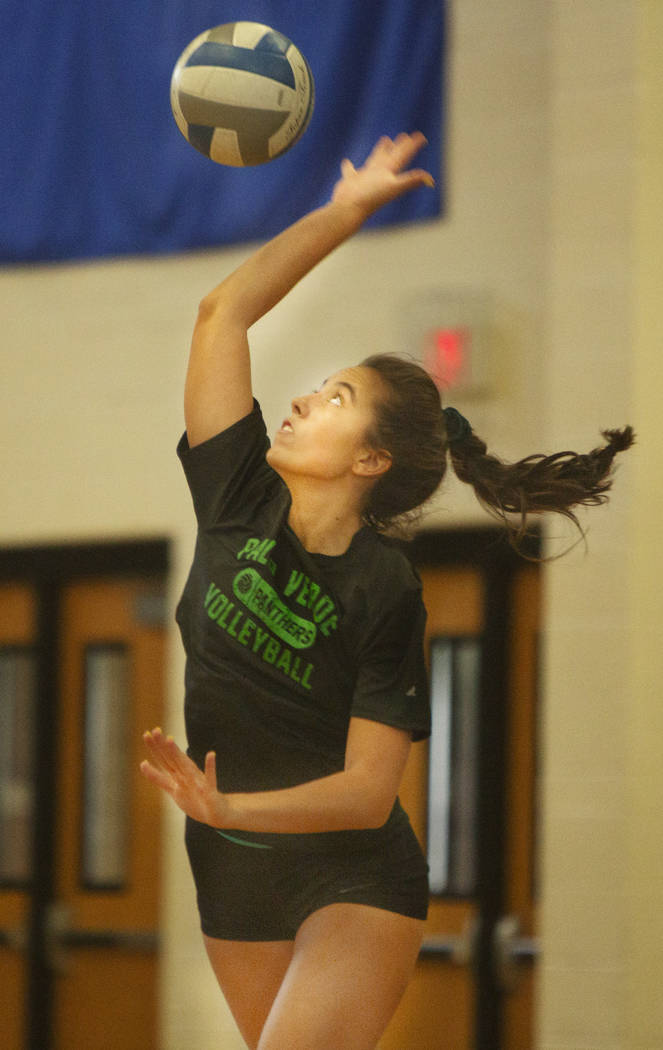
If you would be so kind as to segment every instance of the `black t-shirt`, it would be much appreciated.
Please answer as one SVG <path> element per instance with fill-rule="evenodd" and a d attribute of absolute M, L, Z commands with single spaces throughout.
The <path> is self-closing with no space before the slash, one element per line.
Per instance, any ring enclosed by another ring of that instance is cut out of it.
<path fill-rule="evenodd" d="M 415 741 L 429 736 L 430 720 L 427 679 L 423 657 L 424 610 L 419 579 L 404 553 L 393 543 L 366 526 L 356 533 L 348 550 L 338 558 L 307 552 L 289 526 L 290 491 L 265 460 L 269 442 L 257 402 L 252 413 L 218 435 L 190 450 L 185 434 L 177 446 L 193 499 L 198 525 L 195 558 L 176 614 L 187 656 L 185 718 L 190 755 L 201 765 L 207 750 L 216 750 L 219 788 L 231 792 L 284 788 L 343 770 L 349 719 L 354 715 L 410 731 Z M 277 836 L 283 844 L 300 836 Z M 254 838 L 269 841 L 275 836 L 261 835 Z M 353 832 L 322 834 L 348 836 Z"/>

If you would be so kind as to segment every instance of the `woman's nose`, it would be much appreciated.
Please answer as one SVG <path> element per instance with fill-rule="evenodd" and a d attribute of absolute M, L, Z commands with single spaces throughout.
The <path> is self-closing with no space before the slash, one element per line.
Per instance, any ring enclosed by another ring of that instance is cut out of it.
<path fill-rule="evenodd" d="M 292 408 L 294 415 L 306 415 L 309 409 L 308 396 L 303 395 L 294 398 L 291 403 Z"/>

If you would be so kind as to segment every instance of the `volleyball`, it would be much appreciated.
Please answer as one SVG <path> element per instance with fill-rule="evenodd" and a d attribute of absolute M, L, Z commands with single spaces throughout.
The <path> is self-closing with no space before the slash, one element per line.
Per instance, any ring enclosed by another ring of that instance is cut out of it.
<path fill-rule="evenodd" d="M 306 130 L 314 106 L 314 80 L 306 59 L 290 40 L 272 28 L 255 22 L 239 21 L 221 25 L 201 33 L 184 50 L 175 64 L 171 80 L 170 99 L 175 121 L 186 140 L 201 153 L 220 164 L 238 167 L 263 164 L 279 156 L 292 147 Z"/>

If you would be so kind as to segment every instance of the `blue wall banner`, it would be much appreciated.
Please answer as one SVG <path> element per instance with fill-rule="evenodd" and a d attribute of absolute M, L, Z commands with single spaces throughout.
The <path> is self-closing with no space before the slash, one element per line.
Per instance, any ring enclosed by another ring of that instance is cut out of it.
<path fill-rule="evenodd" d="M 142 253 L 162 253 L 264 239 L 328 199 L 344 155 L 360 164 L 380 135 L 421 129 L 430 141 L 417 162 L 433 172 L 437 189 L 417 192 L 383 209 L 369 224 L 404 223 L 438 216 L 442 210 L 444 0 L 332 0 L 324 5 L 307 0 L 141 0 L 30 0 L 4 0 L 0 12 L 3 52 L 0 74 L 4 127 L 0 173 L 0 262 L 6 265 Z M 199 154 L 180 134 L 170 110 L 169 90 L 172 68 L 185 46 L 198 34 L 221 23 L 239 20 L 257 21 L 273 27 L 292 40 L 307 58 L 315 80 L 315 107 L 308 130 L 291 150 L 266 164 L 245 168 L 224 167 Z"/>

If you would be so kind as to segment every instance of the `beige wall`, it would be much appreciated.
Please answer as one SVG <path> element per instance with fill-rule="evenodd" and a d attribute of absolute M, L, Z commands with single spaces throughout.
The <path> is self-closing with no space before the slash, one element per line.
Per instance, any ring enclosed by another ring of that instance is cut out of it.
<path fill-rule="evenodd" d="M 663 975 L 660 805 L 663 783 L 659 749 L 662 609 L 660 583 L 663 559 L 658 542 L 663 509 L 656 491 L 656 456 L 661 448 L 659 395 L 662 385 L 660 337 L 663 81 L 660 70 L 663 6 L 658 2 L 584 0 L 552 4 L 551 149 L 549 268 L 546 322 L 549 440 L 555 445 L 575 429 L 587 441 L 599 425 L 634 423 L 640 440 L 636 451 L 624 461 L 610 510 L 590 514 L 589 556 L 582 549 L 548 570 L 546 621 L 543 933 L 544 957 L 540 978 L 539 1046 L 548 1050 L 655 1050 L 663 1045 L 663 1008 L 659 989 Z"/>
<path fill-rule="evenodd" d="M 660 702 L 663 679 L 663 649 L 661 642 L 663 622 L 663 557 L 660 544 L 662 517 L 659 475 L 663 446 L 663 434 L 660 423 L 663 382 L 663 317 L 660 304 L 663 285 L 663 74 L 660 55 L 663 38 L 663 6 L 656 0 L 643 2 L 638 27 L 637 70 L 638 98 L 636 154 L 637 181 L 635 227 L 633 392 L 640 448 L 634 463 L 633 515 L 629 543 L 631 549 L 629 591 L 631 657 L 629 691 L 627 790 L 629 802 L 628 827 L 629 889 L 626 905 L 628 976 L 627 1044 L 637 1050 L 663 1045 L 663 1006 L 660 993 L 663 969 L 663 835 L 661 831 L 661 800 L 663 796 L 663 769 L 659 745 L 663 737 L 663 707 Z"/>
<path fill-rule="evenodd" d="M 434 289 L 486 291 L 493 302 L 491 347 L 497 358 L 493 399 L 459 404 L 496 451 L 506 456 L 595 444 L 600 427 L 634 421 L 642 437 L 637 451 L 623 463 L 613 503 L 589 515 L 588 554 L 581 547 L 546 571 L 545 706 L 542 869 L 544 952 L 538 1020 L 539 1050 L 655 1050 L 663 1045 L 663 1022 L 653 1006 L 663 972 L 661 956 L 661 837 L 656 834 L 656 800 L 661 794 L 657 628 L 661 621 L 654 476 L 659 365 L 657 260 L 663 155 L 656 41 L 661 39 L 661 5 L 630 0 L 458 0 L 451 4 L 447 214 L 440 222 L 360 236 L 320 267 L 254 332 L 255 384 L 271 426 L 281 418 L 291 394 L 308 389 L 332 368 L 379 348 L 398 349 L 404 336 L 403 315 L 412 293 Z M 248 248 L 175 257 L 0 271 L 4 345 L 0 404 L 5 454 L 0 482 L 0 544 L 165 535 L 173 541 L 172 603 L 183 582 L 194 536 L 187 494 L 172 450 L 182 424 L 181 391 L 188 340 L 198 299 L 246 253 Z M 241 1048 L 202 954 L 178 819 L 168 810 L 167 880 L 164 904 L 163 1050 Z M 435 506 L 431 525 L 484 520 L 471 498 L 450 482 Z M 181 653 L 173 631 L 169 699 L 172 727 L 181 732 Z M 571 535 L 555 527 L 550 546 L 556 551 Z M 645 164 L 643 142 L 654 147 Z"/>
<path fill-rule="evenodd" d="M 622 464 L 611 507 L 587 513 L 588 551 L 582 545 L 547 571 L 544 666 L 545 722 L 542 937 L 544 953 L 540 974 L 539 1045 L 549 1050 L 631 1047 L 626 1037 L 628 855 L 627 736 L 629 666 L 628 547 L 631 527 L 633 455 Z M 545 376 L 549 444 L 563 448 L 570 440 L 591 448 L 601 427 L 620 425 L 633 419 L 632 358 L 633 332 L 633 227 L 635 171 L 635 9 L 632 2 L 552 3 L 550 89 L 551 132 Z"/>

